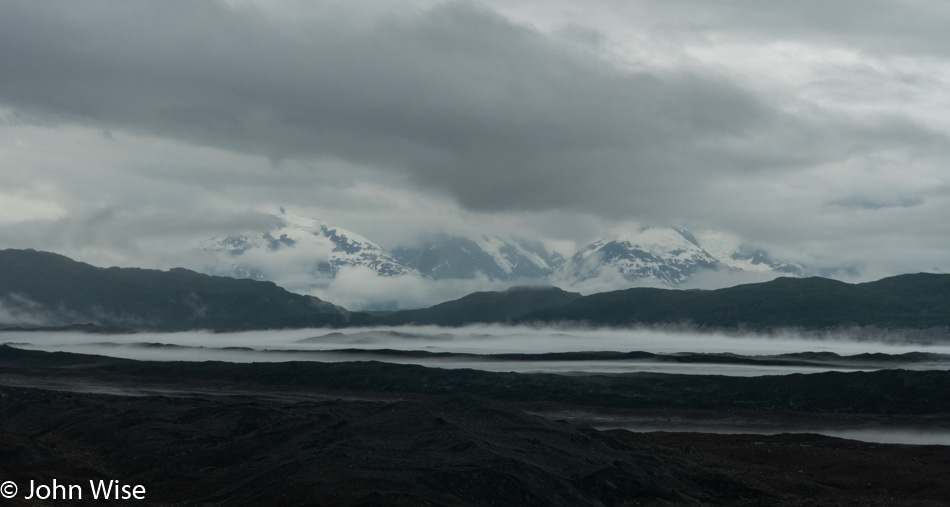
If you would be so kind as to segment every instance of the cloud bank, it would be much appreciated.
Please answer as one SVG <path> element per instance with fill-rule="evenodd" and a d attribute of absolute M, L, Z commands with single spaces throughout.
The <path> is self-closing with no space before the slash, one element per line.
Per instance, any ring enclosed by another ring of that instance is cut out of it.
<path fill-rule="evenodd" d="M 569 2 L 363 1 L 222 1 L 216 0 L 44 2 L 14 0 L 0 4 L 0 210 L 0 246 L 52 249 L 96 263 L 164 267 L 175 264 L 174 244 L 187 230 L 218 235 L 256 223 L 262 209 L 282 205 L 361 233 L 390 247 L 434 231 L 498 232 L 538 236 L 568 253 L 620 226 L 672 225 L 719 228 L 767 248 L 774 256 L 809 265 L 857 267 L 863 274 L 948 269 L 950 195 L 946 166 L 950 148 L 948 39 L 941 23 L 950 7 L 922 1 L 757 4 L 736 0 L 721 2 Z"/>

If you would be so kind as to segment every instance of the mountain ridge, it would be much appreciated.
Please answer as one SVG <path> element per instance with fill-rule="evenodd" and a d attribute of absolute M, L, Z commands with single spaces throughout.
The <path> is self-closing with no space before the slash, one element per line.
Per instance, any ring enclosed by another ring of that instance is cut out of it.
<path fill-rule="evenodd" d="M 426 308 L 376 316 L 347 310 L 317 298 L 289 292 L 273 283 L 207 275 L 180 268 L 164 271 L 134 268 L 99 268 L 52 252 L 0 249 L 0 328 L 84 325 L 162 331 L 200 329 L 227 330 L 420 324 L 454 326 L 476 323 L 499 324 L 589 325 L 603 327 L 682 325 L 699 330 L 733 330 L 766 331 L 791 328 L 811 330 L 874 327 L 885 329 L 928 330 L 941 339 L 950 338 L 950 274 L 919 273 L 892 276 L 871 282 L 853 284 L 820 277 L 799 278 L 781 277 L 771 281 L 712 290 L 688 289 L 633 288 L 584 296 L 555 287 L 518 287 L 499 292 L 478 292 Z"/>
<path fill-rule="evenodd" d="M 583 297 L 578 293 L 568 292 L 556 287 L 514 287 L 504 291 L 496 292 L 490 291 L 476 292 L 455 300 L 445 302 L 423 309 L 399 311 L 387 316 L 380 317 L 378 323 L 386 325 L 404 325 L 408 324 L 454 326 L 479 323 L 508 323 L 542 308 L 557 307 Z"/>
<path fill-rule="evenodd" d="M 728 239 L 711 231 L 706 231 L 699 238 L 688 230 L 678 227 L 655 227 L 642 230 L 634 234 L 621 235 L 613 239 L 603 239 L 590 244 L 579 250 L 560 266 L 553 277 L 571 286 L 597 279 L 615 280 L 620 279 L 635 283 L 652 280 L 669 287 L 679 287 L 687 285 L 695 276 L 704 272 L 771 272 L 789 275 L 803 275 L 804 271 L 800 266 L 789 263 L 772 261 L 765 250 Z M 705 243 L 713 245 L 714 254 L 707 250 Z"/>
<path fill-rule="evenodd" d="M 209 266 L 202 270 L 214 274 L 279 282 L 288 275 L 298 279 L 302 276 L 309 276 L 314 286 L 331 279 L 341 270 L 348 267 L 363 267 L 371 270 L 380 276 L 389 277 L 418 274 L 416 271 L 402 264 L 378 244 L 358 234 L 316 219 L 299 216 L 280 208 L 278 212 L 270 215 L 273 224 L 270 229 L 253 233 L 211 238 L 201 241 L 199 247 L 202 251 L 218 255 L 219 265 Z"/>
<path fill-rule="evenodd" d="M 540 283 L 584 292 L 653 284 L 669 287 L 686 287 L 703 273 L 750 273 L 803 276 L 806 270 L 797 264 L 773 260 L 766 250 L 744 243 L 730 234 L 707 230 L 692 232 L 680 227 L 654 227 L 602 239 L 582 247 L 566 258 L 539 240 L 485 234 L 469 236 L 440 233 L 388 249 L 356 233 L 313 218 L 307 218 L 280 209 L 269 215 L 272 224 L 269 228 L 201 240 L 198 248 L 214 260 L 198 270 L 211 274 L 273 281 L 294 291 L 314 293 L 326 289 L 341 270 L 355 268 L 366 269 L 380 277 L 417 277 L 421 280 L 481 280 L 485 282 Z"/>
<path fill-rule="evenodd" d="M 610 326 L 625 326 L 651 324 L 688 324 L 701 328 L 723 328 L 759 330 L 782 328 L 800 328 L 813 329 L 855 326 L 878 326 L 888 328 L 921 328 L 950 326 L 950 274 L 917 273 L 894 276 L 871 282 L 855 284 L 819 277 L 797 278 L 783 276 L 768 282 L 748 284 L 713 290 L 689 290 L 634 288 L 589 295 L 555 309 L 542 309 L 517 319 L 523 323 L 533 322 L 542 323 L 588 322 Z"/>
<path fill-rule="evenodd" d="M 272 282 L 207 275 L 182 268 L 174 268 L 167 271 L 137 268 L 97 267 L 50 252 L 7 249 L 0 252 L 0 317 L 6 318 L 5 326 L 27 324 L 36 327 L 92 323 L 96 326 L 166 331 L 209 329 L 220 331 L 298 327 L 342 326 L 368 322 L 368 316 L 352 312 L 314 297 L 289 292 Z"/>

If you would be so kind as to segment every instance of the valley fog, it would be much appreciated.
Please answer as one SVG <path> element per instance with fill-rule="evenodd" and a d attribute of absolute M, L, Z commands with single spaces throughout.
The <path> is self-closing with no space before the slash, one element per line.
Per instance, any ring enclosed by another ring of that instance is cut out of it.
<path fill-rule="evenodd" d="M 140 360 L 163 361 L 285 362 L 290 361 L 338 362 L 371 360 L 452 369 L 465 368 L 501 372 L 579 374 L 661 373 L 695 375 L 759 376 L 836 371 L 869 371 L 891 368 L 923 370 L 950 370 L 950 344 L 900 343 L 897 335 L 874 341 L 847 333 L 824 335 L 819 339 L 790 332 L 774 335 L 673 332 L 647 329 L 575 329 L 548 327 L 474 326 L 455 328 L 410 326 L 388 328 L 308 329 L 230 333 L 194 332 L 172 333 L 99 334 L 71 332 L 4 332 L 3 341 L 18 349 L 73 352 Z M 580 415 L 579 422 L 601 429 L 624 429 L 636 432 L 758 433 L 763 435 L 785 433 L 811 433 L 870 442 L 942 445 L 950 444 L 950 433 L 944 423 L 925 429 L 908 420 L 886 423 L 824 421 L 807 425 L 788 423 L 761 424 L 730 417 L 706 416 L 676 420 L 632 412 L 625 415 Z M 127 396 L 214 396 L 199 389 L 182 391 L 88 382 L 60 386 L 53 381 L 46 387 Z M 557 413 L 556 418 L 575 419 L 574 415 Z"/>
<path fill-rule="evenodd" d="M 822 335 L 821 339 L 790 333 L 772 335 L 675 332 L 646 329 L 577 329 L 499 326 L 494 325 L 453 328 L 414 326 L 388 328 L 310 329 L 229 333 L 193 332 L 171 333 L 91 334 L 72 332 L 5 332 L 2 341 L 19 348 L 48 351 L 63 351 L 143 360 L 256 362 L 317 361 L 328 362 L 370 360 L 448 368 L 470 368 L 494 371 L 569 373 L 576 372 L 609 373 L 641 372 L 753 376 L 828 371 L 865 371 L 886 368 L 950 370 L 950 344 L 901 343 L 895 340 L 869 341 L 848 333 Z M 623 353 L 645 353 L 622 357 L 618 354 L 583 355 L 584 352 Z M 921 353 L 927 357 L 900 356 L 909 353 Z M 773 357 L 792 353 L 777 360 Z"/>

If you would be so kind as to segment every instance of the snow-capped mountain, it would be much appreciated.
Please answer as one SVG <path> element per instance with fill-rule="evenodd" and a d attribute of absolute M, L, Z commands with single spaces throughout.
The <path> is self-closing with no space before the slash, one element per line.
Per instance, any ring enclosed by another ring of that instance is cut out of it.
<path fill-rule="evenodd" d="M 434 236 L 423 242 L 386 251 L 380 245 L 360 235 L 315 219 L 302 217 L 282 209 L 269 215 L 270 225 L 227 236 L 205 239 L 197 247 L 204 252 L 206 264 L 196 269 L 212 274 L 272 281 L 289 290 L 314 295 L 333 301 L 342 299 L 365 308 L 391 306 L 411 295 L 418 300 L 435 302 L 463 294 L 444 294 L 445 290 L 471 291 L 497 287 L 496 283 L 540 283 L 588 293 L 645 285 L 689 288 L 698 275 L 714 272 L 727 274 L 748 273 L 801 276 L 805 272 L 799 265 L 771 260 L 766 250 L 745 245 L 739 237 L 718 231 L 702 230 L 695 234 L 681 228 L 656 227 L 620 237 L 601 240 L 584 247 L 567 259 L 538 241 L 484 236 L 464 237 L 445 234 Z M 465 285 L 435 285 L 439 280 L 469 280 Z"/>
<path fill-rule="evenodd" d="M 476 279 L 481 278 L 493 281 L 504 281 L 522 279 L 541 279 L 551 274 L 564 260 L 563 256 L 546 248 L 541 242 L 516 239 L 504 239 L 496 237 L 483 236 L 471 238 L 445 235 L 439 235 L 417 246 L 396 248 L 392 252 L 394 257 L 401 263 L 435 279 Z"/>
<path fill-rule="evenodd" d="M 214 256 L 215 262 L 203 271 L 219 275 L 270 280 L 288 287 L 296 288 L 317 285 L 336 276 L 339 271 L 346 267 L 359 267 L 368 268 L 380 276 L 391 277 L 419 273 L 399 262 L 377 244 L 357 234 L 328 224 L 319 220 L 298 216 L 280 208 L 279 212 L 271 215 L 272 225 L 269 229 L 240 235 L 207 239 L 201 242 L 200 249 Z"/>
<path fill-rule="evenodd" d="M 699 274 L 711 272 L 735 273 L 746 272 L 787 276 L 804 276 L 805 269 L 797 264 L 772 260 L 764 249 L 746 244 L 737 236 L 719 231 L 701 230 L 697 233 L 674 227 L 656 227 L 643 230 L 638 233 L 619 238 L 597 241 L 580 250 L 564 263 L 550 278 L 554 284 L 570 288 L 586 288 L 594 290 L 608 290 L 618 288 L 624 283 L 651 284 L 676 287 L 687 286 Z"/>
<path fill-rule="evenodd" d="M 562 265 L 555 277 L 572 285 L 593 279 L 622 278 L 631 281 L 656 280 L 666 285 L 677 286 L 689 280 L 691 276 L 702 270 L 721 270 L 730 269 L 727 265 L 701 247 L 697 239 L 688 231 L 678 228 L 665 227 L 647 229 L 639 233 L 622 238 L 598 241 L 587 246 L 576 253 Z"/>

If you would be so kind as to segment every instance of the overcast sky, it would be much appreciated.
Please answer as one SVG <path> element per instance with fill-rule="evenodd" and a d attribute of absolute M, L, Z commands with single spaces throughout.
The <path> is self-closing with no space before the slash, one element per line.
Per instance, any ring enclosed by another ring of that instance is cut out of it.
<path fill-rule="evenodd" d="M 857 266 L 865 280 L 902 272 L 950 270 L 950 2 L 927 0 L 754 1 L 750 0 L 361 1 L 267 0 L 7 0 L 0 3 L 0 247 L 47 249 L 99 265 L 174 266 L 185 238 L 216 236 L 261 222 L 259 211 L 281 207 L 344 227 L 391 247 L 434 231 L 539 236 L 564 251 L 621 231 L 656 224 L 719 229 L 766 248 L 779 258 L 821 267 Z"/>

